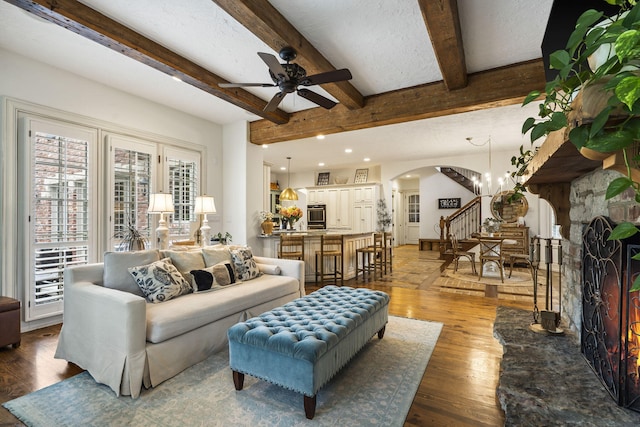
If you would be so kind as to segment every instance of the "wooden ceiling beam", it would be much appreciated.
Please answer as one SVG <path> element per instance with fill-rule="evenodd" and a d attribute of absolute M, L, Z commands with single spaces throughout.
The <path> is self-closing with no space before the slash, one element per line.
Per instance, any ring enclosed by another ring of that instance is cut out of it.
<path fill-rule="evenodd" d="M 277 52 L 284 46 L 293 46 L 299 54 L 295 62 L 305 68 L 308 75 L 331 71 L 336 69 L 298 30 L 281 15 L 279 11 L 266 0 L 211 0 L 265 43 Z M 321 87 L 338 100 L 344 106 L 351 110 L 364 107 L 364 96 L 348 81 L 326 84 Z"/>
<path fill-rule="evenodd" d="M 221 88 L 217 85 L 228 81 L 119 23 L 75 0 L 4 0 L 48 21 L 56 24 L 171 76 L 175 76 L 193 86 L 274 123 L 283 124 L 289 120 L 289 114 L 279 109 L 273 112 L 263 112 L 267 102 L 245 90 L 237 88 Z"/>
<path fill-rule="evenodd" d="M 310 109 L 292 114 L 290 121 L 286 124 L 276 125 L 264 120 L 257 121 L 250 123 L 250 141 L 255 144 L 268 144 L 316 136 L 320 134 L 329 134 L 442 116 L 510 105 L 521 103 L 529 92 L 545 86 L 544 65 L 542 59 L 538 59 L 469 75 L 467 88 L 449 91 L 442 82 L 427 84 L 366 97 L 366 106 L 359 110 L 349 110 L 340 105 L 329 111 L 319 108 Z"/>
<path fill-rule="evenodd" d="M 457 4 L 457 0 L 418 0 L 419 4 L 439 66 L 445 86 L 450 90 L 460 89 L 467 85 L 467 71 Z"/>

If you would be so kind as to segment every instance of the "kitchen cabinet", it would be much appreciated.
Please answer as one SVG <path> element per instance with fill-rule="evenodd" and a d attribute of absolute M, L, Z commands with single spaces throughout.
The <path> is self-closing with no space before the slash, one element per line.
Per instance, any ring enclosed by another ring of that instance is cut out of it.
<path fill-rule="evenodd" d="M 335 188 L 326 190 L 326 209 L 327 229 L 350 229 L 352 226 L 352 211 L 353 207 L 352 198 L 352 188 L 344 187 L 346 188 Z"/>
<path fill-rule="evenodd" d="M 364 186 L 362 187 L 354 187 L 353 191 L 354 193 L 354 203 L 367 203 L 372 204 L 375 202 L 377 186 Z"/>
<path fill-rule="evenodd" d="M 352 230 L 356 233 L 360 233 L 371 232 L 375 230 L 376 224 L 375 210 L 372 204 L 356 204 L 353 209 L 353 225 Z"/>
<path fill-rule="evenodd" d="M 325 204 L 327 203 L 326 198 L 326 190 L 324 189 L 310 189 L 308 192 L 307 204 L 311 205 L 314 204 Z"/>

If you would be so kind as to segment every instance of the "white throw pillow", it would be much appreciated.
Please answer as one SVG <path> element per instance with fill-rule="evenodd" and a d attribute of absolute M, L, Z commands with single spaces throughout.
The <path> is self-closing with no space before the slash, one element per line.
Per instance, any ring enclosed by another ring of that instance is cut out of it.
<path fill-rule="evenodd" d="M 230 250 L 232 260 L 238 279 L 243 281 L 247 281 L 259 277 L 261 274 L 253 257 L 251 249 L 247 247 Z"/>

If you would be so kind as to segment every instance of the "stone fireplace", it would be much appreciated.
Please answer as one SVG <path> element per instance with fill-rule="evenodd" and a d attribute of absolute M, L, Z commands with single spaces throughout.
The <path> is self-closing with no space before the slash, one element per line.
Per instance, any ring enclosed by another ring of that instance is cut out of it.
<path fill-rule="evenodd" d="M 615 226 L 608 218 L 601 216 L 593 219 L 586 227 L 583 235 L 582 296 L 581 352 L 589 365 L 618 405 L 640 412 L 640 297 L 639 292 L 629 293 L 633 280 L 640 274 L 640 262 L 631 258 L 640 252 L 637 237 L 621 241 L 608 239 Z"/>
<path fill-rule="evenodd" d="M 570 200 L 570 211 L 571 227 L 569 233 L 563 233 L 568 239 L 563 240 L 564 269 L 563 273 L 563 319 L 580 340 L 583 355 L 596 374 L 617 403 L 640 412 L 640 390 L 638 358 L 640 346 L 640 302 L 637 295 L 629 297 L 628 288 L 633 280 L 632 276 L 640 271 L 640 261 L 631 261 L 630 257 L 640 250 L 638 246 L 617 242 L 618 248 L 606 241 L 604 228 L 608 226 L 604 222 L 592 223 L 595 217 L 609 217 L 613 222 L 636 221 L 640 216 L 640 209 L 634 199 L 634 194 L 630 191 L 610 200 L 604 200 L 608 182 L 619 176 L 618 172 L 597 170 L 576 179 L 571 183 Z M 598 253 L 604 260 L 591 265 L 584 265 L 593 256 L 587 252 Z M 592 247 L 583 249 L 583 232 L 593 233 L 587 240 L 591 241 Z M 599 290 L 593 287 L 595 281 L 600 281 Z M 604 337 L 595 338 L 595 332 L 600 332 Z M 593 302 L 595 307 L 582 304 L 589 301 Z M 623 356 L 628 349 L 630 354 Z"/>

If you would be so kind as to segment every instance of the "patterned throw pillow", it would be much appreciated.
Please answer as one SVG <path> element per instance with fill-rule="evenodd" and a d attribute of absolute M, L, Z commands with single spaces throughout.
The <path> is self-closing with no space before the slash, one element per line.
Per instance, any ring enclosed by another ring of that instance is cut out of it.
<path fill-rule="evenodd" d="M 231 250 L 231 256 L 234 267 L 239 280 L 246 281 L 259 277 L 261 274 L 253 257 L 251 249 L 247 247 Z"/>
<path fill-rule="evenodd" d="M 213 275 L 213 271 L 214 267 L 209 267 L 201 269 L 193 270 L 189 272 L 192 277 L 193 291 L 194 293 L 207 291 L 213 289 L 222 287 L 217 283 L 216 283 Z"/>
<path fill-rule="evenodd" d="M 171 262 L 169 258 L 165 258 L 147 265 L 130 268 L 128 270 L 146 297 L 149 302 L 156 303 L 163 302 L 187 293 L 191 292 L 192 288 Z"/>
<path fill-rule="evenodd" d="M 213 275 L 216 283 L 221 286 L 227 286 L 236 283 L 236 278 L 233 266 L 228 262 L 222 262 L 212 267 Z"/>

